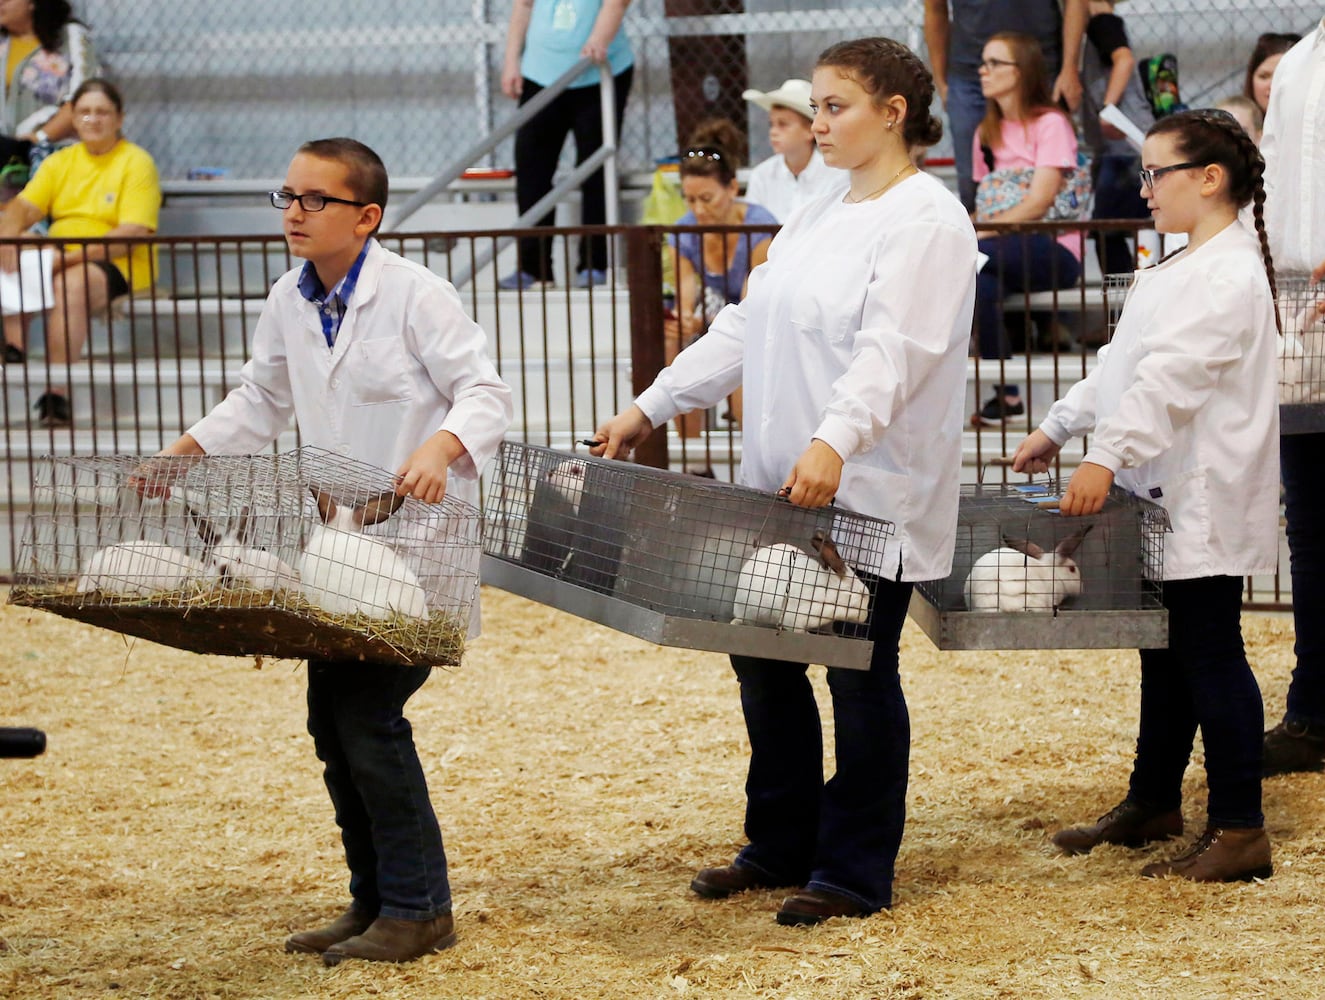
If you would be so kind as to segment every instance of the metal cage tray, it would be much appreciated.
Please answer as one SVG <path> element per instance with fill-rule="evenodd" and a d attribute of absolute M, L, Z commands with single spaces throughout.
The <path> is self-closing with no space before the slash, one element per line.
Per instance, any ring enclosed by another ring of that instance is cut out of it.
<path fill-rule="evenodd" d="M 733 614 L 741 602 L 738 582 L 754 553 L 767 546 L 793 545 L 805 548 L 818 531 L 831 536 L 849 567 L 881 565 L 884 545 L 894 532 L 892 523 L 832 507 L 809 511 L 762 491 L 622 462 L 594 459 L 510 441 L 500 451 L 486 507 L 482 577 L 486 583 L 656 644 L 861 669 L 868 668 L 873 649 L 866 621 L 833 621 L 807 627 L 755 624 Z"/>

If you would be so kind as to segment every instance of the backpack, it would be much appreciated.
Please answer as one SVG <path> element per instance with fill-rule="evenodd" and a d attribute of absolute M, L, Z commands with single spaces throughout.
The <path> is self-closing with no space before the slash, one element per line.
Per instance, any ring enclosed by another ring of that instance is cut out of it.
<path fill-rule="evenodd" d="M 1145 95 L 1157 120 L 1168 114 L 1188 110 L 1187 105 L 1181 101 L 1178 82 L 1178 61 L 1176 56 L 1170 53 L 1163 53 L 1157 56 L 1139 61 L 1138 68 Z"/>

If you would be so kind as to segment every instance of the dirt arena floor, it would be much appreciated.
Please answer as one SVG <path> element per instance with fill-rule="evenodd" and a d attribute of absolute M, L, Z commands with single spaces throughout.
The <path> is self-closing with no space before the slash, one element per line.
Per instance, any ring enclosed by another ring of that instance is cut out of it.
<path fill-rule="evenodd" d="M 909 815 L 892 912 L 810 928 L 779 928 L 772 918 L 783 892 L 756 892 L 721 902 L 701 901 L 686 890 L 695 869 L 728 861 L 740 844 L 746 747 L 734 681 L 723 656 L 662 649 L 493 590 L 484 593 L 487 632 L 456 671 L 438 672 L 412 701 L 410 713 L 446 838 L 460 939 L 456 948 L 403 967 L 348 964 L 325 970 L 314 957 L 283 954 L 283 937 L 338 913 L 346 901 L 344 863 L 304 719 L 301 665 L 189 655 L 19 608 L 0 608 L 0 725 L 39 725 L 49 733 L 48 753 L 34 760 L 0 760 L 0 998 L 357 998 L 362 997 L 572 1000 L 930 998 L 1322 997 L 1325 993 L 1325 774 L 1269 780 L 1265 802 L 1277 872 L 1267 883 L 1213 887 L 1137 878 L 1141 865 L 1174 849 L 1099 848 L 1087 858 L 1058 857 L 1047 837 L 1058 825 L 1090 819 L 1121 798 L 1129 766 L 1138 697 L 1135 653 L 942 654 L 909 625 L 902 658 L 914 733 Z M 1244 622 L 1251 654 L 1271 710 L 1280 708 L 1290 668 L 1291 623 L 1281 616 L 1251 616 Z M 1185 816 L 1191 829 L 1204 825 L 1204 777 L 1198 761 L 1190 770 Z"/>

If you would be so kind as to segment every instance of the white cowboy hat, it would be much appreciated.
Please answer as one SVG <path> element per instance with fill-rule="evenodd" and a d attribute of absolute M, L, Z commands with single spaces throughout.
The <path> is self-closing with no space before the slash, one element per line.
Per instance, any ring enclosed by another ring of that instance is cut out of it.
<path fill-rule="evenodd" d="M 749 88 L 743 92 L 743 98 L 768 111 L 776 107 L 785 107 L 813 120 L 816 114 L 811 106 L 811 83 L 803 79 L 787 79 L 778 89 L 764 92 Z"/>

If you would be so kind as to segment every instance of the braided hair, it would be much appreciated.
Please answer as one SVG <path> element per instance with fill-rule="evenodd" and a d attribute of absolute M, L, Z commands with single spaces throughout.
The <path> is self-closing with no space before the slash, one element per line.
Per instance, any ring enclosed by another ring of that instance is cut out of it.
<path fill-rule="evenodd" d="M 933 77 L 923 63 L 906 45 L 886 37 L 870 37 L 838 43 L 821 52 L 815 67 L 831 67 L 856 83 L 881 107 L 890 96 L 899 95 L 906 101 L 907 109 L 902 128 L 902 138 L 908 147 L 936 145 L 942 137 L 942 123 L 929 113 L 934 97 Z"/>
<path fill-rule="evenodd" d="M 1203 164 L 1218 164 L 1225 168 L 1229 180 L 1228 193 L 1235 206 L 1240 209 L 1250 201 L 1253 206 L 1253 216 L 1267 278 L 1276 307 L 1275 312 L 1276 324 L 1282 334 L 1282 325 L 1278 312 L 1274 267 L 1264 222 L 1265 191 L 1263 182 L 1265 163 L 1255 143 L 1231 114 L 1219 109 L 1203 109 L 1175 113 L 1160 119 L 1148 131 L 1147 136 L 1172 135 L 1178 152 L 1183 159 Z"/>

